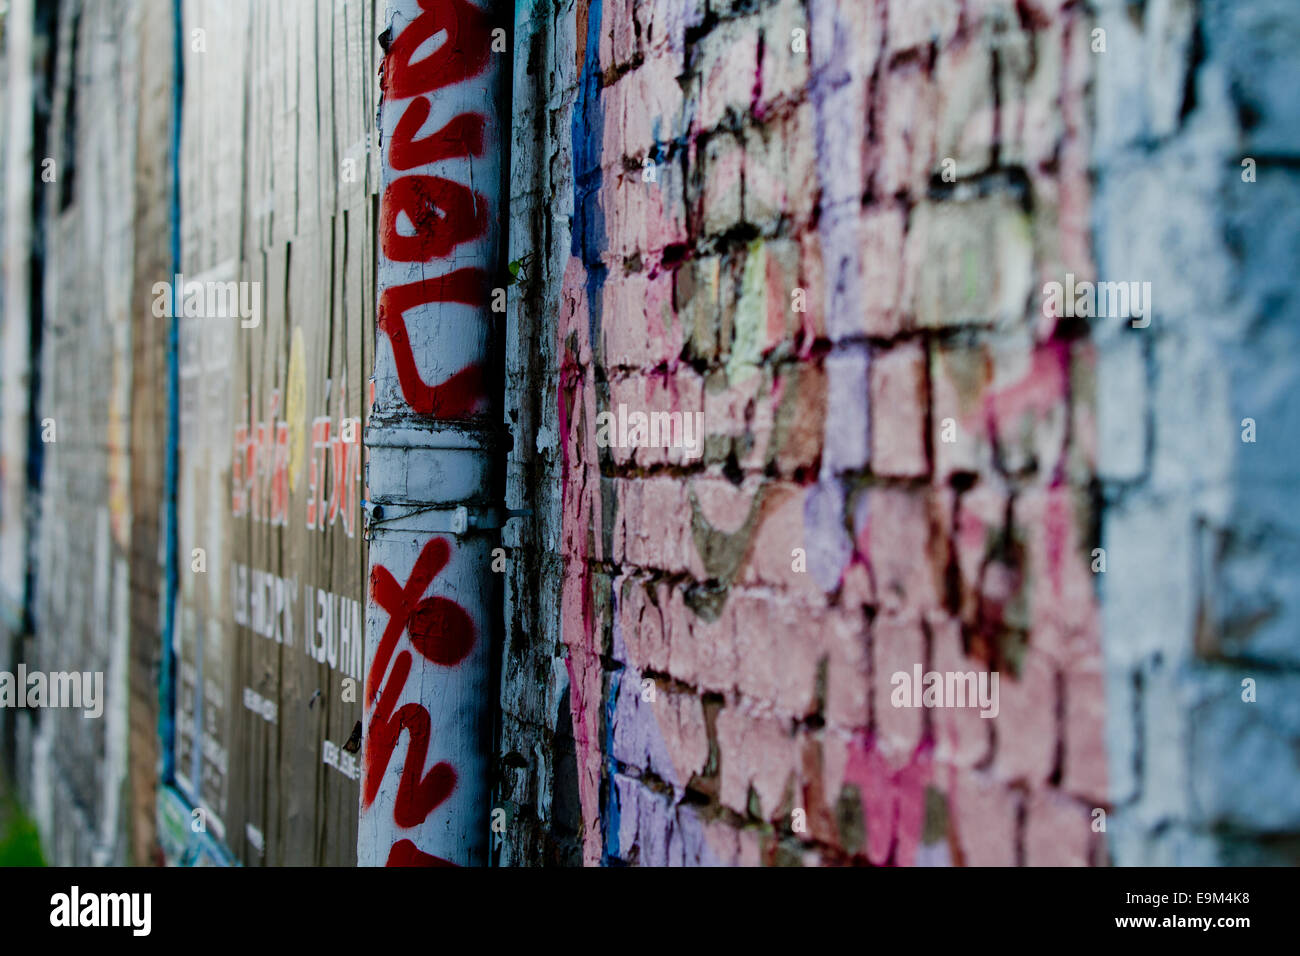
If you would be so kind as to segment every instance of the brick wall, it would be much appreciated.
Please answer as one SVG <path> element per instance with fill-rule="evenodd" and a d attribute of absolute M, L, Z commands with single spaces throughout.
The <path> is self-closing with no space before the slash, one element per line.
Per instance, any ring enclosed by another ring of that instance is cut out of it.
<path fill-rule="evenodd" d="M 516 355 L 508 391 L 512 504 L 536 507 L 509 570 L 501 799 L 513 819 L 502 862 L 1028 864 L 1231 860 L 1294 843 L 1294 722 L 1286 711 L 1296 588 L 1286 565 L 1297 537 L 1279 492 L 1297 462 L 1280 440 L 1261 452 L 1236 440 L 1245 407 L 1275 423 L 1296 420 L 1283 361 L 1249 333 L 1286 347 L 1288 321 L 1265 317 L 1282 295 L 1267 237 L 1295 250 L 1292 218 L 1263 220 L 1269 205 L 1285 207 L 1295 148 L 1282 81 L 1295 72 L 1280 4 L 777 0 L 580 2 L 518 8 L 511 255 L 531 265 L 510 308 Z M 701 459 L 662 449 L 602 447 L 598 416 L 619 408 L 703 412 L 706 438 Z M 921 669 L 998 673 L 1000 713 L 893 707 L 891 675 Z M 1045 304 L 1048 282 L 1151 281 L 1154 321 L 1077 318 Z M 1271 760 L 1266 791 L 1252 797 L 1228 786 L 1247 756 L 1229 754 L 1238 731 Z M 1235 191 L 1240 151 L 1254 142 L 1262 171 L 1248 201 Z M 1269 692 L 1252 705 L 1236 698 L 1246 660 Z"/>

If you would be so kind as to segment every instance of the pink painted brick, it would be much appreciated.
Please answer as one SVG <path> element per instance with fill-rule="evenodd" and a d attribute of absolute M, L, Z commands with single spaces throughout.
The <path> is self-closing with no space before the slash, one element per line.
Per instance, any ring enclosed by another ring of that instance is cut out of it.
<path fill-rule="evenodd" d="M 668 671 L 676 678 L 696 685 L 702 690 L 722 692 L 732 687 L 739 665 L 735 643 L 735 609 L 730 600 L 724 604 L 718 617 L 710 620 L 696 613 L 686 602 L 683 587 L 674 587 L 667 600 L 663 602 L 666 633 L 670 645 Z"/>
<path fill-rule="evenodd" d="M 711 130 L 724 119 L 728 111 L 742 117 L 747 114 L 753 99 L 758 76 L 758 50 L 759 32 L 756 18 L 748 17 L 721 23 L 701 40 L 697 48 L 699 67 L 699 110 L 695 127 L 701 131 Z"/>
<path fill-rule="evenodd" d="M 762 12 L 761 19 L 763 29 L 764 49 L 760 73 L 762 103 L 769 104 L 779 100 L 792 99 L 803 89 L 808 79 L 810 42 L 808 20 L 801 0 L 779 0 L 778 5 Z"/>
<path fill-rule="evenodd" d="M 826 660 L 826 687 L 825 720 L 829 728 L 850 731 L 866 729 L 869 721 L 870 665 L 867 644 L 867 622 L 859 609 L 832 608 L 821 622 Z"/>
<path fill-rule="evenodd" d="M 919 613 L 939 608 L 947 562 L 947 540 L 935 513 L 930 492 L 918 489 L 874 487 L 867 492 L 864 507 L 859 509 L 856 524 L 858 551 L 866 557 L 872 570 L 882 609 Z"/>
<path fill-rule="evenodd" d="M 636 459 L 639 465 L 648 466 L 658 464 L 693 465 L 703 461 L 704 423 L 696 414 L 704 412 L 703 379 L 690 365 L 679 365 L 671 371 L 655 370 L 645 375 L 645 395 L 646 407 L 651 413 L 666 412 L 670 416 L 681 414 L 680 424 L 670 417 L 668 421 L 670 436 L 667 440 L 675 443 L 670 446 L 638 449 Z M 686 442 L 688 424 L 690 431 L 690 447 Z"/>
<path fill-rule="evenodd" d="M 623 647 L 622 661 L 633 669 L 666 672 L 669 667 L 669 642 L 663 618 L 666 611 L 668 586 L 641 575 L 616 577 L 613 585 L 619 596 L 619 631 Z M 659 595 L 660 602 L 657 606 L 650 598 L 651 589 Z"/>
<path fill-rule="evenodd" d="M 926 447 L 927 412 L 926 359 L 924 343 L 910 340 L 873 353 L 870 366 L 871 464 L 873 472 L 879 475 L 895 477 L 920 477 L 928 472 L 928 455 Z"/>
<path fill-rule="evenodd" d="M 820 364 L 810 361 L 782 369 L 778 374 L 773 394 L 773 402 L 777 416 L 775 457 L 780 475 L 788 477 L 800 469 L 811 470 L 819 459 L 822 449 L 822 428 L 827 416 L 826 377 Z"/>
<path fill-rule="evenodd" d="M 806 490 L 801 486 L 773 482 L 766 485 L 747 558 L 738 579 L 746 586 L 770 586 L 799 595 L 802 601 L 823 604 L 825 595 L 808 572 L 793 570 L 795 559 L 792 553 L 796 548 L 807 550 L 804 522 Z"/>
<path fill-rule="evenodd" d="M 752 705 L 737 701 L 730 702 L 719 712 L 716 722 L 716 736 L 720 759 L 721 782 L 719 798 L 722 804 L 743 815 L 748 814 L 748 796 L 751 786 L 757 795 L 759 817 L 771 821 L 778 813 L 791 780 L 798 773 L 798 751 L 797 742 L 785 721 L 756 711 Z"/>
<path fill-rule="evenodd" d="M 1104 677 L 1099 665 L 1085 670 L 1070 671 L 1065 675 L 1064 770 L 1061 786 L 1064 790 L 1095 805 L 1106 803 L 1108 792 L 1108 758 L 1106 742 L 1107 702 Z"/>
<path fill-rule="evenodd" d="M 702 460 L 702 428 L 695 417 L 689 418 L 691 448 L 686 443 L 687 417 L 703 411 L 703 382 L 691 366 L 680 365 L 672 372 L 657 369 L 646 372 L 616 373 L 609 381 L 609 418 L 602 419 L 601 424 L 607 424 L 609 448 L 613 461 L 621 466 L 634 462 L 643 467 L 665 464 L 687 464 Z M 654 430 L 634 447 L 623 447 L 622 440 L 627 437 L 629 445 L 633 436 L 630 417 L 638 412 L 647 416 L 646 427 Z M 627 426 L 627 436 L 621 434 L 620 415 Z M 659 444 L 648 444 L 653 439 Z"/>
<path fill-rule="evenodd" d="M 937 64 L 937 113 L 934 163 L 930 172 L 942 174 L 945 160 L 953 159 L 956 177 L 965 177 L 992 166 L 996 109 L 993 54 L 984 37 L 980 35 L 959 39 L 942 51 Z"/>
<path fill-rule="evenodd" d="M 680 54 L 684 49 L 686 27 L 700 24 L 705 15 L 706 0 L 636 0 L 635 16 L 640 28 L 641 47 L 649 53 L 661 53 L 667 51 L 674 51 Z"/>
<path fill-rule="evenodd" d="M 960 496 L 951 540 L 957 562 L 961 619 L 969 626 L 974 627 L 978 624 L 982 601 L 986 600 L 984 575 L 987 565 L 994 557 L 999 540 L 1006 533 L 1007 493 L 995 479 L 981 481 Z"/>
<path fill-rule="evenodd" d="M 723 233 L 740 223 L 742 218 L 741 206 L 744 153 L 734 137 L 729 134 L 720 134 L 708 139 L 703 159 L 703 184 L 700 213 L 704 232 L 708 236 Z"/>
<path fill-rule="evenodd" d="M 744 220 L 756 226 L 764 236 L 774 233 L 782 216 L 786 216 L 797 226 L 808 222 L 816 201 L 816 156 L 812 106 L 805 104 L 795 109 L 791 114 L 761 127 L 748 129 L 744 137 Z"/>
<path fill-rule="evenodd" d="M 1024 837 L 1025 865 L 1037 867 L 1090 866 L 1093 841 L 1089 809 L 1052 790 L 1037 790 L 1028 797 Z"/>
<path fill-rule="evenodd" d="M 1098 648 L 1080 646 L 1069 639 L 1086 623 L 1098 615 L 1094 576 L 1081 537 L 1091 520 L 1089 500 L 1084 493 L 1066 487 L 1046 488 L 1036 487 L 1018 494 L 1013 505 L 1013 522 L 1027 544 L 1026 570 L 1029 587 L 1030 612 L 1035 643 L 1060 666 L 1073 667 L 1076 653 L 1093 654 Z"/>
<path fill-rule="evenodd" d="M 622 373 L 612 376 L 609 382 L 609 411 L 616 414 L 620 405 L 625 405 L 629 410 L 644 409 L 645 405 L 644 392 L 644 377 L 635 373 Z M 629 465 L 635 458 L 636 449 L 623 447 L 615 436 L 617 429 L 616 424 L 611 430 L 609 452 L 615 464 L 621 467 Z"/>
<path fill-rule="evenodd" d="M 761 835 L 755 828 L 742 828 L 737 835 L 737 854 L 735 865 L 747 867 L 756 867 L 761 865 Z"/>
<path fill-rule="evenodd" d="M 858 0 L 809 0 L 808 7 L 811 18 L 811 71 L 827 85 L 865 87 L 874 70 L 884 34 L 884 5 Z"/>
<path fill-rule="evenodd" d="M 906 194 L 916 197 L 925 195 L 934 157 L 936 88 L 921 62 L 914 60 L 900 64 L 886 73 L 879 105 L 883 126 L 880 145 L 874 152 L 876 193 L 886 196 Z"/>
<path fill-rule="evenodd" d="M 865 561 L 859 557 L 851 562 L 843 573 L 841 588 L 841 605 L 850 608 L 875 607 L 878 603 L 873 579 Z"/>
<path fill-rule="evenodd" d="M 664 476 L 645 479 L 616 480 L 618 523 L 615 530 L 615 560 L 623 560 L 637 567 L 679 572 L 699 570 L 693 562 L 695 552 L 691 543 L 691 517 L 684 486 L 675 478 Z"/>
<path fill-rule="evenodd" d="M 936 41 L 941 49 L 957 30 L 962 6 L 959 0 L 905 0 L 889 3 L 888 37 L 888 48 L 891 54 L 909 51 Z"/>
<path fill-rule="evenodd" d="M 751 375 L 735 383 L 729 381 L 724 371 L 718 369 L 708 377 L 703 394 L 705 420 L 705 433 L 712 438 L 721 437 L 729 439 L 737 439 L 750 433 L 750 409 L 759 399 L 761 392 L 765 391 L 765 376 Z"/>
<path fill-rule="evenodd" d="M 992 372 L 991 361 L 982 347 L 954 346 L 933 346 L 931 353 L 930 366 L 932 405 L 932 445 L 934 453 L 936 481 L 945 482 L 957 472 L 990 474 L 994 471 L 991 446 L 988 440 L 985 422 L 984 399 L 990 387 Z"/>
<path fill-rule="evenodd" d="M 631 62 L 635 49 L 635 23 L 633 14 L 634 0 L 608 0 L 602 5 L 601 28 L 598 50 L 600 66 L 602 71 Z"/>
<path fill-rule="evenodd" d="M 875 731 L 880 750 L 894 760 L 897 767 L 913 752 L 920 741 L 924 723 L 924 710 L 918 706 L 896 708 L 892 702 L 894 687 L 892 680 L 894 674 L 900 672 L 907 674 L 910 682 L 914 666 L 919 663 L 925 670 L 925 644 L 920 618 L 914 614 L 900 615 L 885 612 L 876 618 L 871 627 L 872 684 L 874 704 Z"/>
<path fill-rule="evenodd" d="M 607 279 L 603 291 L 602 317 L 603 359 L 606 368 L 651 366 L 674 361 L 680 354 L 683 346 L 684 330 L 673 309 L 673 274 L 661 271 L 653 275 L 645 271 L 628 274 L 616 269 Z"/>
<path fill-rule="evenodd" d="M 988 754 L 992 741 L 993 728 L 996 718 L 981 717 L 978 707 L 936 709 L 932 713 L 933 730 L 936 740 L 936 760 L 958 767 L 972 767 L 981 764 Z M 974 673 L 978 675 L 989 670 L 985 663 L 967 657 L 963 652 L 960 622 L 948 616 L 936 614 L 929 618 L 932 646 L 932 668 L 939 672 Z"/>
<path fill-rule="evenodd" d="M 641 160 L 649 156 L 657 144 L 666 144 L 684 133 L 684 95 L 677 79 L 682 70 L 680 57 L 668 53 L 650 57 L 635 69 L 621 77 L 602 93 L 605 121 L 603 132 L 603 165 L 617 165 L 625 156 Z"/>
<path fill-rule="evenodd" d="M 747 479 L 738 487 L 725 478 L 713 475 L 695 477 L 690 482 L 690 495 L 698 505 L 701 519 L 713 530 L 726 533 L 738 532 L 755 514 L 756 495 L 763 480 L 756 477 Z"/>
<path fill-rule="evenodd" d="M 657 181 L 643 182 L 641 170 L 606 169 L 603 173 L 602 207 L 606 216 L 607 247 L 602 253 L 602 258 L 611 269 L 622 268 L 623 260 L 639 254 L 644 264 L 652 266 L 659 261 L 666 246 L 683 243 L 687 238 L 685 197 L 680 169 L 673 164 L 662 164 L 657 167 Z"/>
<path fill-rule="evenodd" d="M 981 771 L 961 769 L 953 772 L 949 792 L 949 809 L 961 861 L 965 866 L 988 867 L 1016 866 L 1017 820 L 1021 796 Z"/>
<path fill-rule="evenodd" d="M 799 718 L 809 716 L 815 708 L 817 673 L 822 651 L 822 639 L 814 610 L 785 600 L 774 600 L 765 593 L 738 592 L 733 588 L 730 601 L 735 603 L 734 616 L 738 670 L 734 676 L 736 690 L 756 705 L 769 704 L 775 714 Z"/>
<path fill-rule="evenodd" d="M 1022 472 L 1034 468 L 1046 480 L 1054 475 L 1066 452 L 1069 418 L 1069 356 L 1063 347 L 1034 345 L 1026 335 L 1002 338 L 991 350 L 994 364 L 994 386 L 987 398 L 988 416 L 991 420 L 1000 458 L 1009 472 Z"/>
<path fill-rule="evenodd" d="M 998 777 L 1008 782 L 1019 782 L 1034 788 L 1043 785 L 1053 770 L 1058 745 L 1056 672 L 1047 658 L 1032 646 L 1024 653 L 1018 679 L 1005 671 L 1000 673 L 999 685 L 1000 711 L 993 721 L 997 740 L 994 768 Z"/>
<path fill-rule="evenodd" d="M 902 304 L 903 270 L 899 268 L 903 256 L 905 212 L 900 206 L 892 205 L 883 207 L 874 207 L 864 211 L 861 222 L 863 283 L 863 331 L 869 336 L 890 338 L 903 331 L 907 324 Z"/>
<path fill-rule="evenodd" d="M 820 237 L 817 232 L 809 230 L 800 235 L 800 287 L 805 293 L 804 303 L 806 311 L 798 314 L 800 331 L 801 347 L 807 349 L 817 338 L 826 338 L 826 301 L 824 281 L 824 267 L 822 258 Z"/>

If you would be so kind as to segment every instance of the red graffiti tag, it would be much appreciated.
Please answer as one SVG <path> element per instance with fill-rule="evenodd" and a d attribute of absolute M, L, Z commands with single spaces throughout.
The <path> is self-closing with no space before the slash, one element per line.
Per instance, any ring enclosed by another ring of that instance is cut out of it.
<path fill-rule="evenodd" d="M 476 364 L 469 365 L 438 385 L 428 386 L 420 376 L 409 339 L 404 313 L 420 305 L 436 301 L 447 301 L 480 306 L 487 302 L 487 275 L 482 269 L 462 268 L 446 275 L 388 288 L 382 292 L 378 309 L 378 327 L 389 338 L 403 395 L 412 410 L 419 414 L 445 419 L 468 417 L 485 397 L 485 384 L 481 368 Z"/>
<path fill-rule="evenodd" d="M 456 782 L 455 770 L 446 762 L 439 762 L 421 779 L 429 744 L 431 726 L 428 711 L 420 703 L 408 703 L 394 709 L 409 676 L 413 660 L 411 652 L 403 649 L 394 659 L 391 673 L 380 694 L 378 681 L 384 675 L 402 634 L 408 631 L 413 648 L 431 662 L 448 667 L 458 664 L 471 650 L 475 640 L 474 625 L 466 612 L 454 601 L 441 597 L 421 598 L 425 590 L 450 559 L 451 547 L 446 539 L 434 537 L 425 544 L 404 588 L 383 565 L 372 568 L 370 587 L 372 601 L 390 615 L 367 677 L 365 704 L 373 708 L 367 736 L 363 807 L 368 807 L 375 798 L 402 730 L 409 733 L 408 750 L 394 805 L 394 821 L 401 827 L 417 826 L 452 793 Z"/>
<path fill-rule="evenodd" d="M 456 867 L 456 864 L 437 856 L 421 851 L 410 839 L 403 839 L 394 844 L 391 849 L 385 865 L 389 867 Z"/>
<path fill-rule="evenodd" d="M 487 229 L 487 203 L 484 196 L 453 180 L 427 175 L 412 175 L 395 179 L 388 185 L 384 199 L 380 228 L 382 253 L 392 261 L 419 262 L 447 256 L 459 245 L 483 236 Z M 414 235 L 406 236 L 398 233 L 398 216 L 404 212 L 414 227 Z"/>
<path fill-rule="evenodd" d="M 444 87 L 478 75 L 487 65 L 490 44 L 486 13 L 465 0 L 419 0 L 423 12 L 398 35 L 387 52 L 383 84 L 384 98 L 402 99 Z M 444 30 L 447 36 L 433 53 L 413 63 L 412 58 L 422 45 Z"/>
<path fill-rule="evenodd" d="M 395 170 L 406 170 L 445 159 L 483 156 L 485 119 L 481 114 L 466 113 L 456 116 L 436 132 L 419 139 L 414 138 L 431 114 L 430 100 L 421 96 L 413 100 L 397 124 L 390 143 L 389 160 Z"/>

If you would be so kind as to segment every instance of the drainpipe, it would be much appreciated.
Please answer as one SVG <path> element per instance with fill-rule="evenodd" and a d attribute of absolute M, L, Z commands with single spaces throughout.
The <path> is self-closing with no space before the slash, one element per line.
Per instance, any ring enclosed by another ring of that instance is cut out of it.
<path fill-rule="evenodd" d="M 485 865 L 490 821 L 489 764 L 493 650 L 499 584 L 490 566 L 502 515 L 498 505 L 500 359 L 492 319 L 502 234 L 504 148 L 499 91 L 507 55 L 503 32 L 494 44 L 492 15 L 500 0 L 388 0 L 380 116 L 382 170 L 377 283 L 378 307 L 372 407 L 366 432 L 369 553 L 358 865 Z"/>

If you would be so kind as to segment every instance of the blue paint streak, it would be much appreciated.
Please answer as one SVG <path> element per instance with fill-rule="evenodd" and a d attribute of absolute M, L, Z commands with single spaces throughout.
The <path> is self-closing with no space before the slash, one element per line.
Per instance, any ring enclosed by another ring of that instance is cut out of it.
<path fill-rule="evenodd" d="M 615 717 L 622 676 L 622 671 L 614 671 L 610 673 L 608 694 L 605 703 L 605 720 L 604 749 L 607 792 L 604 811 L 602 815 L 602 866 L 609 866 L 613 862 L 617 863 L 619 855 L 620 809 L 614 777 L 618 762 L 613 758 Z"/>
<path fill-rule="evenodd" d="M 604 120 L 601 98 L 599 47 L 602 18 L 602 0 L 590 0 L 582 70 L 571 125 L 571 139 L 574 169 L 574 219 L 571 237 L 571 254 L 581 260 L 586 272 L 585 289 L 588 307 L 588 335 L 593 351 L 599 351 L 602 292 L 608 271 L 599 256 L 607 247 L 604 215 L 599 202 L 602 183 L 601 164 Z M 614 716 L 621 674 L 615 672 L 610 675 L 608 696 L 604 706 L 605 806 L 602 815 L 602 866 L 618 862 L 619 805 L 613 777 L 617 767 L 613 757 Z"/>
<path fill-rule="evenodd" d="M 175 606 L 178 584 L 177 502 L 179 427 L 179 317 L 181 313 L 181 289 L 174 288 L 167 346 L 167 429 L 164 491 L 165 513 L 165 580 L 162 614 L 162 661 L 159 692 L 159 731 L 162 759 L 161 776 L 163 784 L 172 784 L 175 779 L 175 681 L 176 663 L 174 649 Z M 173 43 L 174 71 L 171 155 L 170 246 L 173 277 L 181 271 L 180 188 L 180 150 L 183 88 L 184 84 L 182 0 L 173 0 Z"/>
<path fill-rule="evenodd" d="M 607 244 L 604 215 L 599 203 L 602 181 L 600 165 L 603 147 L 603 112 L 600 99 L 601 89 L 599 42 L 602 18 L 602 0 L 591 0 L 588 15 L 586 42 L 582 72 L 571 125 L 574 171 L 574 219 L 571 242 L 571 254 L 581 259 L 586 269 L 586 289 L 588 308 L 589 339 L 593 351 L 599 349 L 600 337 L 601 294 L 607 271 L 600 257 Z"/>

